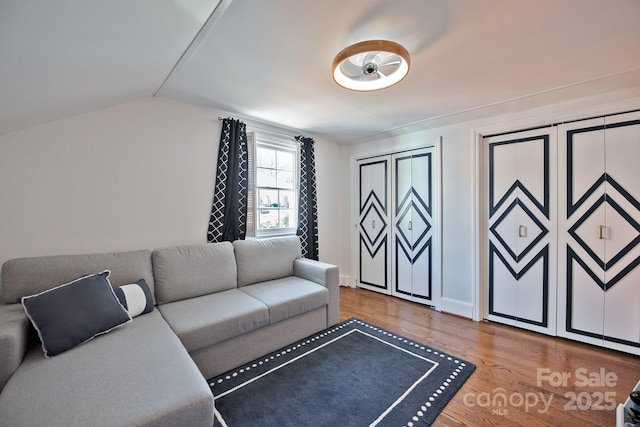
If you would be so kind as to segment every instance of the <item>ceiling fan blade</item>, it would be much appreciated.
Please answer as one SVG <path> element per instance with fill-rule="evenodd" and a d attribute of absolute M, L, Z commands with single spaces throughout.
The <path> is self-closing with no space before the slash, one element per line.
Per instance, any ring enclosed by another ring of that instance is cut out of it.
<path fill-rule="evenodd" d="M 376 76 L 376 73 L 372 74 L 368 74 L 368 75 L 361 72 L 360 75 L 353 77 L 352 79 L 356 81 L 363 82 L 374 80 L 376 80 L 380 77 Z"/>
<path fill-rule="evenodd" d="M 393 65 L 398 66 L 401 64 L 401 60 L 399 59 L 394 59 L 390 61 L 384 61 L 377 65 L 381 66 L 380 67 L 384 66 Z"/>
<path fill-rule="evenodd" d="M 361 64 L 363 66 L 367 64 L 372 63 L 379 64 L 380 59 L 379 54 L 382 52 L 378 52 L 377 51 L 373 52 L 368 52 L 364 57 Z"/>
<path fill-rule="evenodd" d="M 378 71 L 382 73 L 386 76 L 387 76 L 393 73 L 398 70 L 400 64 L 398 61 L 397 63 L 393 63 L 383 64 L 378 66 Z"/>
<path fill-rule="evenodd" d="M 359 75 L 362 74 L 362 66 L 351 61 L 351 58 L 341 63 L 340 68 L 343 74 L 348 77 L 354 77 Z"/>

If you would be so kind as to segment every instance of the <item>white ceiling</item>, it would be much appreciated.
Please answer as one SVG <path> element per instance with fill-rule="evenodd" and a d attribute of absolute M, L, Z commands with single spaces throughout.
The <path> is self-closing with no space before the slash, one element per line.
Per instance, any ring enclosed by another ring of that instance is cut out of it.
<path fill-rule="evenodd" d="M 0 134 L 142 97 L 161 96 L 221 110 L 239 118 L 281 126 L 339 142 L 358 142 L 367 138 L 456 121 L 631 88 L 640 87 L 640 0 L 221 0 L 120 0 L 98 1 L 76 0 L 0 0 Z M 410 74 L 395 87 L 371 93 L 350 92 L 334 84 L 330 74 L 332 59 L 344 46 L 367 39 L 389 39 L 405 45 L 412 57 Z"/>

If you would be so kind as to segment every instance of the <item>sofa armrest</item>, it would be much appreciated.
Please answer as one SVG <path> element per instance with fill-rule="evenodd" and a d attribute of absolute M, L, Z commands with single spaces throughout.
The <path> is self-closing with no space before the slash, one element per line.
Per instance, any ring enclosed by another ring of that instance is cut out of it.
<path fill-rule="evenodd" d="M 339 268 L 334 265 L 305 258 L 299 258 L 294 261 L 294 274 L 299 277 L 312 281 L 326 287 L 329 292 L 329 303 L 327 313 L 327 327 L 332 326 L 338 323 L 340 310 L 339 305 Z"/>
<path fill-rule="evenodd" d="M 21 304 L 10 304 L 6 305 L 0 305 L 0 391 L 2 390 L 22 361 L 27 348 L 29 333 L 29 322 L 27 317 Z"/>

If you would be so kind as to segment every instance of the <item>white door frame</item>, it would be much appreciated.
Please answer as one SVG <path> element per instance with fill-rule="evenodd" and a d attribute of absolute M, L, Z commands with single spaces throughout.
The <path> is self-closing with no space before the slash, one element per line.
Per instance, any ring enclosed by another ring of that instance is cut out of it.
<path fill-rule="evenodd" d="M 435 310 L 440 310 L 440 301 L 442 294 L 442 166 L 442 137 L 437 137 L 437 141 L 430 143 L 414 143 L 395 146 L 391 148 L 378 149 L 351 154 L 349 162 L 350 184 L 350 195 L 358 195 L 356 172 L 357 161 L 371 157 L 374 157 L 423 148 L 435 147 L 434 176 L 437 181 L 434 186 L 434 202 L 438 227 L 437 247 L 439 248 L 438 261 L 433 264 L 434 270 L 433 302 Z M 347 283 L 350 287 L 357 287 L 358 261 L 358 221 L 359 213 L 356 205 L 350 202 L 349 228 L 349 236 L 351 260 L 350 270 L 352 274 Z"/>

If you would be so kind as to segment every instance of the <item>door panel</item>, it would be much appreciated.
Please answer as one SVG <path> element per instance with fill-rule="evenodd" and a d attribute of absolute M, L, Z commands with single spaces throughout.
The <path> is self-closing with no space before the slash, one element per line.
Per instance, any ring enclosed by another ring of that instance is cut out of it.
<path fill-rule="evenodd" d="M 576 339 L 601 346 L 604 330 L 604 294 L 603 290 L 604 276 L 602 268 L 606 255 L 604 241 L 601 236 L 605 222 L 605 156 L 604 119 L 600 118 L 559 127 L 559 160 L 561 174 L 559 190 L 560 207 L 559 224 L 559 299 L 558 313 L 559 321 L 558 335 Z"/>
<path fill-rule="evenodd" d="M 561 204 L 559 252 L 560 256 L 559 318 L 563 326 L 558 332 L 561 336 L 640 354 L 640 249 L 640 170 L 637 165 L 640 154 L 640 124 L 638 113 L 577 122 L 559 127 L 561 165 L 566 165 L 561 181 L 560 196 L 566 203 Z"/>
<path fill-rule="evenodd" d="M 556 260 L 555 243 L 556 236 L 555 197 L 551 194 L 556 185 L 555 133 L 550 128 L 532 131 L 518 132 L 485 139 L 489 162 L 488 192 L 489 196 L 489 240 L 488 319 L 552 335 L 556 333 L 555 318 Z"/>
<path fill-rule="evenodd" d="M 393 241 L 393 280 L 392 294 L 410 300 L 429 304 L 434 303 L 434 274 L 433 262 L 435 236 L 438 227 L 434 215 L 433 205 L 434 197 L 434 148 L 394 154 L 392 158 L 394 185 L 392 220 L 394 226 L 392 235 Z"/>
<path fill-rule="evenodd" d="M 358 254 L 359 260 L 358 285 L 365 288 L 385 293 L 390 293 L 389 279 L 390 275 L 389 243 L 390 225 L 389 216 L 390 192 L 389 184 L 390 172 L 390 156 L 384 156 L 377 158 L 357 161 L 358 175 L 357 183 L 359 196 L 358 238 L 359 246 Z"/>
<path fill-rule="evenodd" d="M 640 354 L 640 169 L 637 164 L 640 157 L 640 112 L 614 116 L 605 118 L 605 159 L 607 203 L 606 208 L 605 252 L 606 256 L 605 272 L 604 339 L 608 347 L 629 351 L 630 346 L 636 354 Z"/>

